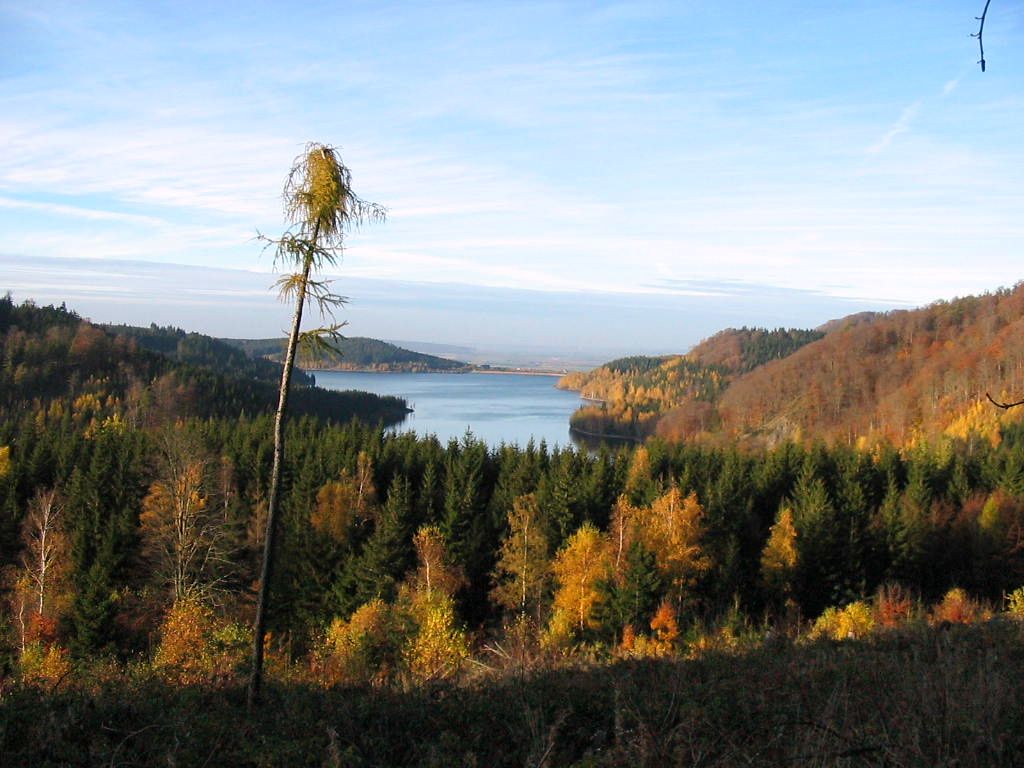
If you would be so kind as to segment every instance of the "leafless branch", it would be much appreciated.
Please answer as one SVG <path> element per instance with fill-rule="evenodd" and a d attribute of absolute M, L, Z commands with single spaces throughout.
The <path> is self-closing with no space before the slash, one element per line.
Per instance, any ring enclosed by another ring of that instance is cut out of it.
<path fill-rule="evenodd" d="M 991 0 L 986 0 L 982 15 L 976 18 L 980 22 L 978 32 L 970 36 L 976 38 L 977 38 L 979 43 L 980 57 L 979 63 L 982 71 L 984 73 L 986 69 L 986 64 L 983 45 L 983 30 L 988 9 Z"/>
<path fill-rule="evenodd" d="M 1010 403 L 1003 403 L 999 402 L 992 398 L 990 394 L 986 392 L 986 398 L 994 405 L 1002 409 L 1006 410 L 1023 405 L 1024 405 L 1024 400 L 1022 400 Z"/>

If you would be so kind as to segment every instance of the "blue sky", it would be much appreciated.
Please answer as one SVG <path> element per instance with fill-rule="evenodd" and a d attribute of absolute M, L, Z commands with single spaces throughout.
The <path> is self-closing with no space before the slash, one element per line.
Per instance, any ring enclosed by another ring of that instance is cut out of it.
<path fill-rule="evenodd" d="M 987 73 L 980 73 L 974 32 L 983 2 L 489 3 L 10 3 L 0 0 L 0 266 L 15 297 L 67 302 L 98 321 L 165 322 L 224 335 L 271 336 L 285 326 L 286 311 L 268 293 L 270 262 L 251 237 L 282 230 L 280 188 L 291 161 L 308 139 L 338 144 L 360 194 L 389 208 L 389 220 L 354 235 L 338 273 L 338 290 L 354 299 L 344 314 L 354 335 L 467 344 L 593 350 L 679 351 L 724 325 L 813 325 L 852 311 L 909 306 L 1015 283 L 1020 280 L 1024 217 L 1024 3 L 993 0 L 986 28 Z"/>

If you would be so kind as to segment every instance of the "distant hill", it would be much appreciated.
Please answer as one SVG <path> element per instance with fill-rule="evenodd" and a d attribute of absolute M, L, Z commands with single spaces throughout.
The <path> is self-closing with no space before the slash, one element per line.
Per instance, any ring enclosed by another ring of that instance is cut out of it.
<path fill-rule="evenodd" d="M 773 330 L 746 327 L 738 329 L 728 329 L 720 332 L 696 345 L 686 356 L 693 361 L 709 366 L 718 366 L 733 374 L 745 373 L 773 360 L 785 358 L 800 348 L 825 336 L 825 329 L 811 330 L 778 328 Z"/>
<path fill-rule="evenodd" d="M 298 363 L 301 368 L 308 370 L 359 370 L 425 372 L 448 372 L 469 370 L 468 363 L 409 350 L 384 341 L 362 337 L 346 337 L 334 344 L 338 352 L 325 351 L 312 355 L 304 350 L 299 352 Z M 284 358 L 286 339 L 222 339 L 221 341 L 243 351 L 252 358 L 279 361 Z"/>
<path fill-rule="evenodd" d="M 579 410 L 571 424 L 581 431 L 639 438 L 655 434 L 671 440 L 735 440 L 756 445 L 771 445 L 785 439 L 869 444 L 883 439 L 903 446 L 939 436 L 998 440 L 999 423 L 1019 418 L 1017 411 L 1006 413 L 987 402 L 986 393 L 1003 400 L 1024 398 L 1024 285 L 976 296 L 940 301 L 920 309 L 856 314 L 827 323 L 816 330 L 728 329 L 700 343 L 685 356 L 658 358 L 623 358 L 587 373 L 566 375 L 559 384 L 602 402 Z"/>
<path fill-rule="evenodd" d="M 103 327 L 114 334 L 135 339 L 140 348 L 163 355 L 177 362 L 206 367 L 224 374 L 251 378 L 275 384 L 280 383 L 281 373 L 280 363 L 265 359 L 261 356 L 254 357 L 227 341 L 173 327 L 161 327 L 151 324 L 148 328 L 123 325 L 107 325 Z M 311 387 L 315 382 L 313 377 L 298 369 L 293 374 L 293 383 Z"/>
<path fill-rule="evenodd" d="M 578 390 L 583 397 L 599 403 L 580 409 L 572 418 L 571 426 L 579 432 L 637 438 L 647 437 L 655 432 L 663 413 L 687 403 L 700 422 L 706 425 L 713 404 L 736 377 L 771 360 L 782 358 L 804 345 L 824 336 L 824 332 L 794 329 L 776 329 L 742 328 L 725 330 L 700 343 L 686 355 L 626 357 L 611 361 L 590 372 L 569 373 L 559 381 L 559 388 Z"/>
<path fill-rule="evenodd" d="M 65 307 L 38 307 L 30 301 L 16 306 L 9 295 L 0 298 L 0 355 L 5 362 L 0 368 L 0 415 L 29 408 L 94 420 L 98 426 L 123 422 L 158 424 L 184 417 L 228 417 L 274 412 L 281 366 L 269 361 L 252 361 L 232 347 L 211 338 L 172 328 L 93 325 Z M 344 421 L 357 417 L 368 423 L 395 423 L 403 419 L 408 410 L 403 399 L 358 392 L 334 392 L 309 386 L 310 377 L 295 378 L 290 407 L 292 415 Z"/>
<path fill-rule="evenodd" d="M 461 358 L 471 356 L 476 350 L 471 347 L 450 344 L 400 340 L 396 339 L 387 339 L 386 342 L 405 349 L 426 354 L 448 357 Z"/>
<path fill-rule="evenodd" d="M 839 441 L 886 439 L 902 444 L 941 434 L 957 437 L 976 435 L 996 439 L 999 420 L 1018 417 L 1015 411 L 1007 415 L 986 401 L 986 392 L 999 399 L 1024 397 L 1024 285 L 983 295 L 943 301 L 912 311 L 895 311 L 841 325 L 816 342 L 783 359 L 767 364 L 734 381 L 716 404 L 722 434 L 771 442 L 780 438 L 803 437 Z M 671 418 L 660 426 L 671 435 Z"/>

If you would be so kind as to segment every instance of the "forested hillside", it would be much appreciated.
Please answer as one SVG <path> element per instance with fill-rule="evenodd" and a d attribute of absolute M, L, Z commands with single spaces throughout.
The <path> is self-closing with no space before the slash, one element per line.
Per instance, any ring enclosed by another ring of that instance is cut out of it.
<path fill-rule="evenodd" d="M 734 378 L 771 360 L 782 358 L 803 346 L 822 337 L 823 332 L 794 329 L 742 329 L 725 330 L 704 341 L 684 356 L 645 357 L 637 356 L 614 360 L 592 371 L 569 373 L 557 383 L 560 388 L 579 390 L 583 397 L 597 403 L 580 409 L 572 418 L 572 428 L 582 433 L 640 439 L 654 434 L 663 415 L 669 410 L 685 405 L 687 415 L 702 432 L 715 422 L 713 404 Z"/>
<path fill-rule="evenodd" d="M 146 328 L 122 325 L 109 325 L 104 328 L 117 336 L 126 336 L 135 340 L 140 348 L 166 356 L 178 362 L 204 367 L 229 376 L 255 379 L 278 385 L 281 377 L 281 363 L 248 354 L 233 343 L 201 334 L 170 327 L 159 327 L 154 324 Z M 315 378 L 300 370 L 293 373 L 293 383 L 302 386 L 314 386 Z"/>
<path fill-rule="evenodd" d="M 998 440 L 1000 421 L 1017 417 L 994 407 L 985 396 L 1011 401 L 1024 392 L 1024 286 L 979 296 L 943 301 L 916 310 L 858 314 L 828 323 L 817 331 L 731 329 L 705 340 L 683 357 L 631 358 L 615 361 L 588 373 L 567 375 L 559 383 L 599 402 L 578 410 L 571 425 L 584 432 L 642 438 L 654 434 L 669 439 L 769 446 L 790 440 L 870 445 L 881 440 L 904 446 L 943 435 Z"/>
<path fill-rule="evenodd" d="M 829 652 L 790 647 L 985 621 L 1000 609 L 1024 618 L 1024 427 L 1006 422 L 897 448 L 882 441 L 870 450 L 786 441 L 766 450 L 654 440 L 632 450 L 587 452 L 536 445 L 490 447 L 470 436 L 450 444 L 315 415 L 314 401 L 287 427 L 281 525 L 267 648 L 273 705 L 309 748 L 301 725 L 343 686 L 386 721 L 407 723 L 419 696 L 472 698 L 473 686 L 453 695 L 442 685 L 487 680 L 497 693 L 516 681 L 522 696 L 538 696 L 557 669 L 578 722 L 563 733 L 594 733 L 609 723 L 615 751 L 561 736 L 565 714 L 550 710 L 544 731 L 569 764 L 618 765 L 641 761 L 648 743 L 620 724 L 635 716 L 586 693 L 593 663 L 661 660 L 668 679 L 700 673 L 705 656 L 752 654 L 781 637 L 788 654 L 764 684 L 800 691 L 790 666 L 827 663 L 840 678 L 857 670 L 836 666 Z M 152 742 L 161 756 L 191 754 L 197 737 L 208 757 L 232 743 L 231 761 L 258 766 L 270 758 L 250 752 L 227 714 L 246 674 L 273 441 L 268 383 L 242 382 L 138 348 L 138 340 L 99 329 L 66 310 L 0 302 L 0 604 L 0 756 L 52 755 L 54 765 L 78 748 L 108 765 L 126 750 L 143 761 Z M 355 712 L 338 731 L 323 723 L 326 752 L 416 764 L 451 764 L 460 742 L 433 743 L 435 734 L 384 743 L 354 729 Z M 175 710 L 177 719 L 154 741 L 85 732 L 92 717 L 134 724 L 157 703 Z M 473 750 L 486 757 L 495 708 L 476 713 Z M 755 722 L 772 733 L 792 733 L 791 725 L 731 716 L 710 702 L 722 723 Z M 592 673 L 625 691 L 633 666 Z M 616 363 L 616 371 L 660 372 L 667 361 Z M 282 737 L 270 762 L 296 762 L 289 739 Z M 64 718 L 51 748 L 39 727 L 57 716 Z M 201 710 L 221 719 L 186 727 Z M 538 732 L 532 704 L 520 726 Z M 754 371 L 766 370 L 806 354 L 812 346 Z M 909 687 L 892 700 L 916 702 L 922 698 Z M 677 693 L 659 687 L 655 697 L 667 706 Z M 416 752 L 422 738 L 434 744 L 431 758 Z M 786 711 L 795 717 L 807 700 L 794 698 Z M 800 680 L 820 675 L 798 667 Z"/>
<path fill-rule="evenodd" d="M 208 337 L 170 329 L 128 329 L 123 326 L 108 329 L 91 324 L 65 308 L 37 307 L 29 302 L 16 306 L 8 295 L 0 299 L 0 339 L 4 364 L 0 372 L 0 411 L 6 418 L 19 409 L 53 410 L 95 425 L 148 424 L 189 417 L 257 415 L 274 410 L 281 367 L 268 361 L 252 362 L 235 350 Z M 367 393 L 326 391 L 306 385 L 307 378 L 295 383 L 292 400 L 297 413 L 344 421 L 358 416 L 373 424 L 380 420 L 392 423 L 405 418 L 405 404 L 397 398 L 383 398 Z"/>
<path fill-rule="evenodd" d="M 781 437 L 821 438 L 830 441 L 887 440 L 900 444 L 943 434 L 962 436 L 972 431 L 987 439 L 998 440 L 998 422 L 1004 413 L 992 407 L 984 395 L 1013 400 L 1024 391 L 1024 285 L 979 296 L 943 301 L 918 310 L 892 312 L 839 325 L 822 339 L 784 359 L 766 365 L 734 382 L 718 402 L 722 432 L 731 437 L 777 440 Z M 669 434 L 672 425 L 665 423 L 665 434 Z"/>
<path fill-rule="evenodd" d="M 408 372 L 463 371 L 469 369 L 468 363 L 408 350 L 387 342 L 363 337 L 346 337 L 331 343 L 335 349 L 299 350 L 298 364 L 302 369 L 398 371 Z M 285 339 L 225 339 L 221 341 L 243 350 L 252 357 L 280 361 L 284 357 Z"/>

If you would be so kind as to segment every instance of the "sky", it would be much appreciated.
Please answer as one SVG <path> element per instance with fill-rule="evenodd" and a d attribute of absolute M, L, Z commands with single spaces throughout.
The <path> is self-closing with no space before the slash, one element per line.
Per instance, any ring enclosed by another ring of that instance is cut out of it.
<path fill-rule="evenodd" d="M 351 335 L 585 355 L 619 352 L 678 352 L 726 326 L 813 326 L 851 312 L 911 307 L 1019 282 L 1024 228 L 1024 1 L 992 0 L 985 27 L 986 73 L 979 71 L 976 32 L 982 0 L 886 2 L 367 3 L 0 2 L 0 289 L 43 303 L 64 302 L 96 321 L 170 324 L 217 335 L 259 337 L 281 333 L 289 312 L 270 292 L 273 263 L 253 236 L 285 229 L 280 191 L 289 168 L 308 140 L 335 145 L 352 172 L 356 193 L 388 208 L 387 220 L 351 234 L 342 263 L 330 276 L 350 301 L 342 314 Z"/>

